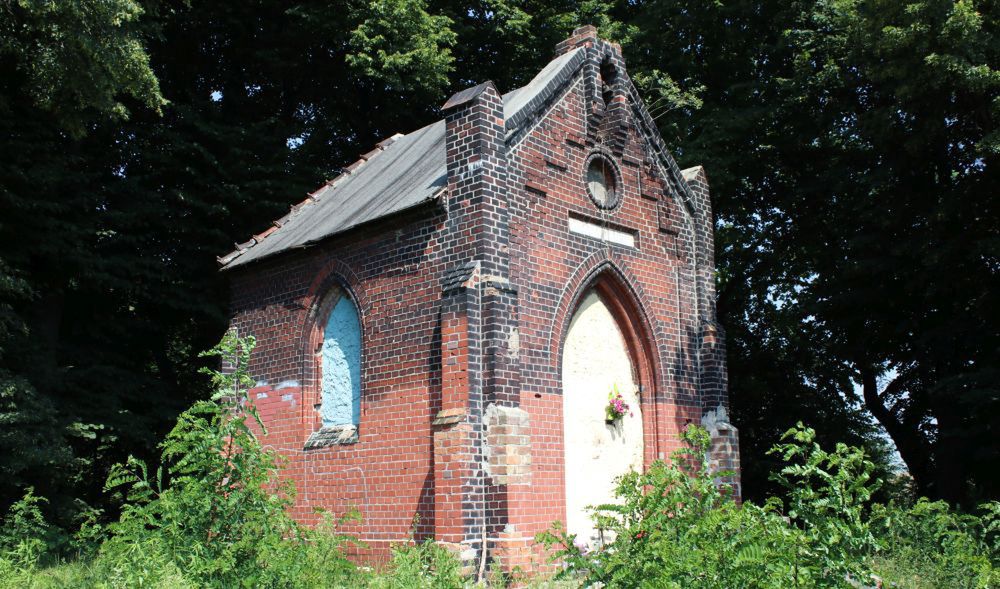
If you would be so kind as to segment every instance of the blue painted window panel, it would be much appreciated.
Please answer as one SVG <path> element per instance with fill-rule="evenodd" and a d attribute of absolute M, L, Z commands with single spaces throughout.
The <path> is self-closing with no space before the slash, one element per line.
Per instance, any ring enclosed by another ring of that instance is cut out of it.
<path fill-rule="evenodd" d="M 360 420 L 361 366 L 361 329 L 356 307 L 347 296 L 341 296 L 329 316 L 324 332 L 324 338 L 321 355 L 322 361 L 322 397 L 321 414 L 323 426 L 358 424 Z"/>

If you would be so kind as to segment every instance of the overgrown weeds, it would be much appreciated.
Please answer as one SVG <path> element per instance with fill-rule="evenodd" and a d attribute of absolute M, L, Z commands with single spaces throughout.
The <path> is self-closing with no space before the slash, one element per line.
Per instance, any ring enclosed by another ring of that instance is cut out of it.
<path fill-rule="evenodd" d="M 830 453 L 815 443 L 815 431 L 798 424 L 771 453 L 780 455 L 786 464 L 773 478 L 786 489 L 786 501 L 772 498 L 762 506 L 736 503 L 725 487 L 717 484 L 718 473 L 711 472 L 707 457 L 709 438 L 703 429 L 691 426 L 682 434 L 687 447 L 675 453 L 669 462 L 657 462 L 644 474 L 630 473 L 619 480 L 616 503 L 593 507 L 593 518 L 606 542 L 590 547 L 558 526 L 539 536 L 566 565 L 560 576 L 595 586 L 703 589 L 778 588 L 938 587 L 986 589 L 1000 585 L 998 538 L 1000 504 L 985 505 L 983 516 L 959 515 L 943 504 L 921 501 L 910 507 L 873 505 L 869 502 L 879 483 L 871 478 L 874 467 L 860 449 L 840 444 Z"/>
<path fill-rule="evenodd" d="M 872 478 L 873 466 L 860 449 L 839 444 L 830 452 L 816 444 L 814 431 L 799 424 L 772 450 L 785 464 L 773 477 L 786 491 L 785 500 L 772 499 L 761 505 L 737 503 L 708 466 L 708 432 L 691 426 L 682 434 L 686 446 L 666 462 L 657 462 L 644 473 L 630 473 L 619 479 L 616 503 L 594 507 L 593 518 L 605 541 L 597 546 L 582 545 L 558 525 L 540 537 L 564 563 L 561 581 L 585 586 L 714 589 L 841 588 L 872 587 L 984 589 L 1000 587 L 1000 503 L 986 504 L 979 515 L 957 513 L 943 503 L 922 500 L 910 505 L 870 503 L 879 483 Z M 77 558 L 67 563 L 52 560 L 52 546 L 68 542 L 42 518 L 44 499 L 30 491 L 9 510 L 0 527 L 0 589 L 65 587 L 126 588 L 310 588 L 343 587 L 452 589 L 470 584 L 456 558 L 437 543 L 411 543 L 394 547 L 389 565 L 377 571 L 357 566 L 346 556 L 355 541 L 337 531 L 341 520 L 324 513 L 319 525 L 307 529 L 288 515 L 295 489 L 278 481 L 279 457 L 263 447 L 256 433 L 264 428 L 246 392 L 251 380 L 246 368 L 254 340 L 229 335 L 212 351 L 230 370 L 211 373 L 217 394 L 211 400 L 199 402 L 182 414 L 162 444 L 161 466 L 153 471 L 134 458 L 114 468 L 105 488 L 122 496 L 121 516 L 106 527 L 90 512 L 69 544 Z"/>
<path fill-rule="evenodd" d="M 4 520 L 0 536 L 0 588 L 42 587 L 149 588 L 209 588 L 446 587 L 461 586 L 458 562 L 437 545 L 401 545 L 394 550 L 392 562 L 382 571 L 360 569 L 345 556 L 353 540 L 337 531 L 339 520 L 325 513 L 320 524 L 310 529 L 301 525 L 288 515 L 295 491 L 291 485 L 278 483 L 279 456 L 264 448 L 254 430 L 265 430 L 246 391 L 252 382 L 246 367 L 255 341 L 229 334 L 207 355 L 216 356 L 228 371 L 210 371 L 216 393 L 211 400 L 197 402 L 181 415 L 162 445 L 161 466 L 153 471 L 134 457 L 113 468 L 105 490 L 122 494 L 123 506 L 119 520 L 101 527 L 93 517 L 86 520 L 77 535 L 80 559 L 61 566 L 43 566 L 51 535 L 38 506 L 45 500 L 29 491 Z"/>

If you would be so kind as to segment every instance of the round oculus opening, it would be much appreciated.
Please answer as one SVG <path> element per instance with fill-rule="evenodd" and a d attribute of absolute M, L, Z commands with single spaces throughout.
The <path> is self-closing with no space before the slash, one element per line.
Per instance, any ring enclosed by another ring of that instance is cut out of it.
<path fill-rule="evenodd" d="M 595 155 L 590 158 L 587 165 L 586 178 L 588 191 L 592 199 L 599 207 L 609 209 L 616 206 L 618 194 L 617 185 L 617 176 L 614 164 L 605 157 L 600 155 Z"/>

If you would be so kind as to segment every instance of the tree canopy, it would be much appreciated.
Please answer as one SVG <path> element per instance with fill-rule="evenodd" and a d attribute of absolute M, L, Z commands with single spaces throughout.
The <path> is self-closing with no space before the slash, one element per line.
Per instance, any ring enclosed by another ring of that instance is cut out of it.
<path fill-rule="evenodd" d="M 102 505 L 101 488 L 107 468 L 130 452 L 147 458 L 181 408 L 208 394 L 195 355 L 218 340 L 225 327 L 228 295 L 214 259 L 377 142 L 431 121 L 448 93 L 491 78 L 502 90 L 522 85 L 551 57 L 553 46 L 579 24 L 597 24 L 602 36 L 622 43 L 629 69 L 681 165 L 705 165 L 715 200 L 720 316 L 728 332 L 731 398 L 742 441 L 745 493 L 758 498 L 769 492 L 767 449 L 797 420 L 814 425 L 821 440 L 863 443 L 885 463 L 890 437 L 921 493 L 963 504 L 1000 495 L 996 482 L 1000 381 L 998 158 L 1000 150 L 1000 44 L 995 0 L 664 1 L 380 0 L 214 3 L 162 0 L 79 1 L 5 0 L 0 9 L 0 315 L 0 502 L 7 503 L 32 484 L 68 519 L 83 504 Z"/>

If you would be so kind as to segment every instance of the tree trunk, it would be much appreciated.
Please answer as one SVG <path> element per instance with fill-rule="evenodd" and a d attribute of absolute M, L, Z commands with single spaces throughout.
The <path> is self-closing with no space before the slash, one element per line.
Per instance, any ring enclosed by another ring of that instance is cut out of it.
<path fill-rule="evenodd" d="M 956 403 L 939 403 L 934 411 L 937 422 L 938 434 L 934 444 L 934 453 L 935 461 L 934 484 L 937 498 L 946 500 L 953 505 L 966 505 L 969 499 L 966 477 L 966 462 L 968 458 L 963 456 L 962 418 L 956 411 Z"/>
<path fill-rule="evenodd" d="M 885 429 L 895 445 L 910 474 L 913 478 L 919 495 L 935 496 L 935 479 L 930 445 L 918 428 L 916 423 L 907 423 L 886 406 L 883 393 L 903 385 L 899 377 L 889 384 L 881 394 L 878 388 L 876 371 L 870 367 L 860 368 L 864 401 L 867 408 Z"/>

